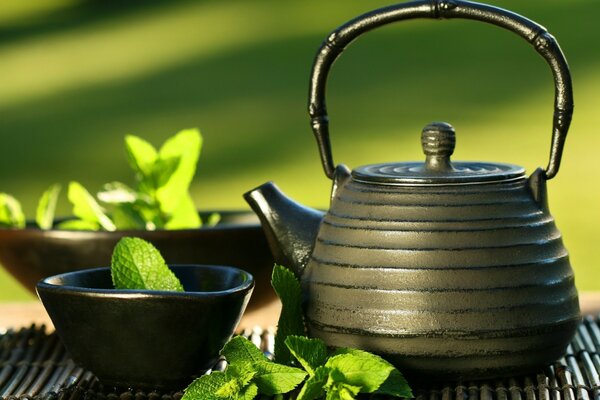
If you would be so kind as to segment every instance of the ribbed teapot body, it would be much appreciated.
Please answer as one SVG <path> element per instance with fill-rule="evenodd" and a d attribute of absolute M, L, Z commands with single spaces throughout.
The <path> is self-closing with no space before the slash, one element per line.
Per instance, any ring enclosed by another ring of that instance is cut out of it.
<path fill-rule="evenodd" d="M 404 370 L 446 377 L 486 377 L 525 371 L 561 357 L 573 335 L 580 317 L 577 293 L 567 251 L 552 217 L 543 205 L 536 203 L 526 177 L 508 182 L 467 185 L 420 185 L 394 186 L 369 184 L 351 179 L 335 191 L 330 210 L 323 219 L 310 260 L 302 276 L 307 300 L 306 316 L 310 334 L 335 347 L 358 347 L 383 355 Z"/>

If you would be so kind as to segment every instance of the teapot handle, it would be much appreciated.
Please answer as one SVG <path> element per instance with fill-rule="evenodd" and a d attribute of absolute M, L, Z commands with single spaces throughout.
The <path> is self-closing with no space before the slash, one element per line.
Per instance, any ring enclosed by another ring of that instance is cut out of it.
<path fill-rule="evenodd" d="M 418 0 L 378 9 L 355 18 L 333 31 L 322 44 L 317 54 L 312 68 L 309 93 L 309 112 L 312 128 L 318 143 L 322 163 L 326 176 L 333 179 L 335 169 L 330 144 L 327 113 L 325 101 L 326 80 L 332 64 L 349 44 L 360 35 L 378 27 L 394 22 L 417 18 L 443 19 L 458 18 L 477 20 L 499 26 L 517 34 L 532 44 L 545 59 L 550 66 L 554 77 L 555 95 L 552 140 L 549 164 L 544 172 L 546 180 L 552 178 L 558 173 L 565 140 L 570 125 L 574 104 L 571 78 L 567 62 L 555 38 L 540 25 L 524 17 L 506 10 L 483 4 L 461 0 Z"/>

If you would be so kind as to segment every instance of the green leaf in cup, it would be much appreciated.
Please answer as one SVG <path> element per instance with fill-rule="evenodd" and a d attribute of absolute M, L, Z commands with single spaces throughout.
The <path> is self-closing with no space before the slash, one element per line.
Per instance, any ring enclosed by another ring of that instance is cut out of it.
<path fill-rule="evenodd" d="M 114 248 L 111 263 L 111 274 L 114 286 L 118 289 L 139 289 L 173 291 L 183 292 L 184 289 L 180 281 L 169 268 L 158 250 L 151 244 L 139 238 L 129 237 L 122 237 Z"/>

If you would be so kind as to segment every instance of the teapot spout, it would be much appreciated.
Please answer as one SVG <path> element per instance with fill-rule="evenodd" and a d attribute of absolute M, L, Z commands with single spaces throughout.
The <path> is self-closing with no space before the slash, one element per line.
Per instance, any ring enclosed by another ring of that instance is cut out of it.
<path fill-rule="evenodd" d="M 324 213 L 320 211 L 300 205 L 282 193 L 280 189 L 272 182 L 268 182 L 244 194 L 244 197 L 260 220 L 272 253 L 276 262 L 293 270 L 296 275 L 300 278 L 312 252 L 315 241 Z"/>

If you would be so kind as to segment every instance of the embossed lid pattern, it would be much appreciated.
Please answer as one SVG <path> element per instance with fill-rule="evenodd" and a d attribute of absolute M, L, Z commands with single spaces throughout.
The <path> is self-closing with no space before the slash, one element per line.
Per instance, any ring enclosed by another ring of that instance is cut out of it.
<path fill-rule="evenodd" d="M 524 177 L 526 171 L 521 167 L 513 164 L 484 162 L 451 162 L 450 158 L 455 148 L 455 130 L 449 123 L 435 122 L 428 125 L 423 129 L 421 139 L 422 147 L 427 159 L 423 162 L 407 162 L 376 164 L 362 166 L 352 171 L 353 178 L 358 181 L 381 184 L 420 185 L 475 184 L 513 180 Z"/>

